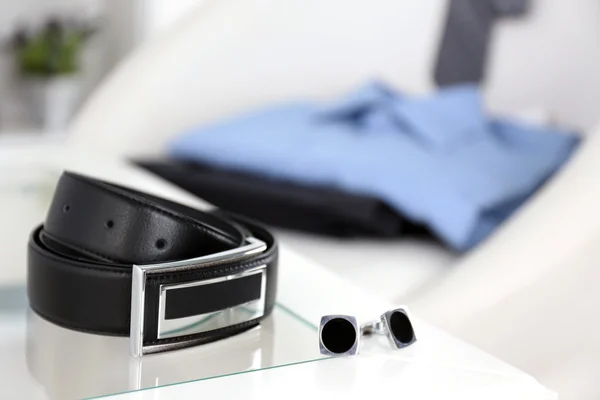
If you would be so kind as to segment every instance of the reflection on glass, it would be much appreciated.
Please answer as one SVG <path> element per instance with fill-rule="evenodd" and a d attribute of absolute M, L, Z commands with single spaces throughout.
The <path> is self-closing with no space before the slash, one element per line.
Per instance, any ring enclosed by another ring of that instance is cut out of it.
<path fill-rule="evenodd" d="M 320 358 L 316 337 L 316 328 L 303 321 L 282 306 L 276 306 L 272 316 L 264 321 L 261 326 L 231 338 L 185 350 L 146 356 L 136 359 L 129 356 L 128 338 L 88 334 L 61 328 L 41 318 L 31 310 L 27 310 L 25 358 L 28 373 L 43 389 L 46 395 L 39 398 L 75 398 L 99 396 L 236 373 Z"/>
<path fill-rule="evenodd" d="M 241 323 L 255 318 L 264 314 L 264 302 L 256 301 L 223 310 L 191 317 L 170 320 L 164 319 L 159 321 L 158 338 L 169 338 L 192 333 L 205 332 Z"/>

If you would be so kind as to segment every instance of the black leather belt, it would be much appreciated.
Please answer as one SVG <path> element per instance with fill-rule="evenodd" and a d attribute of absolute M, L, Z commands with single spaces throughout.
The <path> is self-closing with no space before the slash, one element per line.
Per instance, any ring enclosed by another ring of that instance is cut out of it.
<path fill-rule="evenodd" d="M 256 224 L 221 212 L 204 212 L 138 191 L 65 171 L 59 181 L 45 223 L 34 230 L 30 238 L 28 256 L 28 295 L 32 309 L 42 317 L 64 327 L 92 333 L 130 336 L 131 354 L 135 356 L 197 345 L 228 337 L 254 327 L 271 312 L 275 301 L 277 274 L 277 244 L 269 232 Z"/>

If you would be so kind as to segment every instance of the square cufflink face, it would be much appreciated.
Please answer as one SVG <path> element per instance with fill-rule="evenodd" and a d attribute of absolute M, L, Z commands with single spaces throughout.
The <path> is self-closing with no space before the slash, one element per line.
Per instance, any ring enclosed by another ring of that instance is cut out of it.
<path fill-rule="evenodd" d="M 319 347 L 321 354 L 332 356 L 352 356 L 357 354 L 359 348 L 360 330 L 356 318 L 352 316 L 342 315 L 330 315 L 322 317 L 319 327 Z"/>
<path fill-rule="evenodd" d="M 406 347 L 416 342 L 416 335 L 407 311 L 402 308 L 392 310 L 388 311 L 381 316 L 381 322 L 385 333 L 391 346 L 398 349 Z"/>

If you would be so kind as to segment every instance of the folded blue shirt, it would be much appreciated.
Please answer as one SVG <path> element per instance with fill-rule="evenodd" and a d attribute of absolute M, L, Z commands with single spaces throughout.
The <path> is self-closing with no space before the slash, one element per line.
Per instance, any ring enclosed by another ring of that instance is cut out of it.
<path fill-rule="evenodd" d="M 171 156 L 308 184 L 326 184 L 348 191 L 378 197 L 407 218 L 417 223 L 424 223 L 446 243 L 457 250 L 466 250 L 480 242 L 505 220 L 549 177 L 569 158 L 580 141 L 577 136 L 556 130 L 490 118 L 485 114 L 478 89 L 473 86 L 459 86 L 442 90 L 429 97 L 417 98 L 395 93 L 383 85 L 375 82 L 331 104 L 319 104 L 311 102 L 294 102 L 247 114 L 189 132 L 170 143 Z"/>

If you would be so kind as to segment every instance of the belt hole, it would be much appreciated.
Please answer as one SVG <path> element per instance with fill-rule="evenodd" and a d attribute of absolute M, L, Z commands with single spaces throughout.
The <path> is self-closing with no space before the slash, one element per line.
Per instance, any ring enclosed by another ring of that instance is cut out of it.
<path fill-rule="evenodd" d="M 105 227 L 108 229 L 110 229 L 114 226 L 114 222 L 111 220 L 107 220 L 105 223 Z"/>
<path fill-rule="evenodd" d="M 166 247 L 167 243 L 167 241 L 166 240 L 161 238 L 156 241 L 155 245 L 157 249 L 164 249 Z"/>
<path fill-rule="evenodd" d="M 65 213 L 69 211 L 70 210 L 70 206 L 69 204 L 65 204 L 63 207 L 63 212 L 65 212 Z"/>

